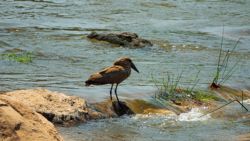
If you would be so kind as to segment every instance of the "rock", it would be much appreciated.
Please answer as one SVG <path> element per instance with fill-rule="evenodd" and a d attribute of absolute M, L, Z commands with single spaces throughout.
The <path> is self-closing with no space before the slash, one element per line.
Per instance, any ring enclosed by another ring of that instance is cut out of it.
<path fill-rule="evenodd" d="M 83 122 L 87 120 L 107 118 L 120 116 L 124 114 L 129 114 L 133 113 L 125 103 L 121 101 L 122 108 L 118 107 L 117 102 L 106 101 L 95 103 L 89 104 L 87 107 L 85 100 L 80 98 L 81 97 L 69 96 L 61 93 L 49 91 L 49 90 L 39 88 L 37 89 L 19 90 L 5 93 L 0 96 L 8 98 L 14 99 L 23 103 L 37 112 L 41 114 L 50 121 L 54 123 L 66 126 L 72 125 L 76 123 Z"/>
<path fill-rule="evenodd" d="M 166 108 L 158 106 L 143 100 L 139 100 L 138 99 L 134 100 L 129 100 L 125 102 L 127 102 L 127 106 L 129 106 L 132 111 L 137 114 L 155 114 L 166 115 L 175 114 L 174 112 Z"/>
<path fill-rule="evenodd" d="M 89 104 L 89 118 L 92 119 L 100 119 L 114 117 L 118 117 L 118 116 L 114 111 L 112 106 L 112 102 L 110 100 L 106 100 L 106 101 L 99 102 L 97 103 L 93 103 Z"/>
<path fill-rule="evenodd" d="M 125 114 L 134 114 L 126 104 L 126 103 L 121 101 L 119 106 L 118 101 L 113 101 L 107 100 L 106 101 L 95 103 L 93 103 L 89 104 L 89 115 L 90 119 L 101 119 L 106 118 L 117 117 L 121 116 Z"/>
<path fill-rule="evenodd" d="M 117 101 L 113 101 L 112 103 L 112 107 L 113 107 L 115 113 L 119 116 L 126 115 L 131 115 L 136 113 L 131 110 L 133 109 L 129 109 L 131 108 L 127 105 L 127 103 L 122 101 L 118 102 Z"/>
<path fill-rule="evenodd" d="M 62 137 L 59 135 L 55 128 L 53 124 L 52 124 L 46 119 L 42 116 L 34 111 L 26 105 L 15 99 L 5 95 L 1 95 L 0 98 L 0 141 L 54 141 L 63 141 Z"/>
<path fill-rule="evenodd" d="M 220 88 L 216 89 L 212 89 L 213 91 L 214 92 L 215 92 L 217 96 L 226 101 L 230 101 L 236 99 L 234 98 L 241 99 L 242 99 L 242 95 L 244 100 L 245 100 L 250 98 L 250 91 L 248 90 L 242 90 L 233 88 L 226 86 L 220 85 Z"/>
<path fill-rule="evenodd" d="M 88 110 L 86 105 L 85 100 L 75 96 L 68 96 L 62 93 L 54 92 L 44 89 L 38 88 L 40 89 L 19 90 L 5 93 L 4 95 L 20 101 L 45 117 L 50 121 L 54 123 L 65 125 L 69 125 L 74 124 L 80 122 L 84 122 L 88 116 Z"/>
<path fill-rule="evenodd" d="M 44 89 L 38 88 L 40 89 L 19 90 L 5 93 L 1 95 L 7 98 L 16 99 L 14 100 L 19 101 L 31 108 L 35 111 L 41 114 L 50 121 L 54 123 L 66 126 L 72 125 L 76 123 L 83 122 L 94 119 L 100 119 L 113 117 L 117 117 L 121 116 L 125 114 L 129 115 L 132 114 L 147 114 L 151 113 L 164 114 L 172 114 L 173 112 L 165 108 L 161 108 L 142 100 L 128 100 L 124 102 L 122 100 L 119 105 L 116 100 L 112 102 L 108 100 L 96 103 L 91 103 L 87 105 L 84 100 L 78 97 L 72 96 L 68 96 L 62 93 L 54 92 Z"/>
<path fill-rule="evenodd" d="M 240 141 L 249 141 L 250 139 L 250 133 L 246 133 L 246 134 L 239 135 L 237 139 L 235 140 Z"/>
<path fill-rule="evenodd" d="M 120 46 L 129 47 L 139 48 L 147 46 L 152 46 L 153 44 L 148 40 L 137 37 L 139 36 L 135 33 L 127 32 L 119 33 L 121 34 L 114 33 L 104 34 L 100 34 L 95 32 L 91 32 L 87 37 L 91 39 L 95 39 L 101 41 L 106 41 L 113 44 L 116 44 Z"/>
<path fill-rule="evenodd" d="M 106 101 L 95 103 L 90 104 L 92 110 L 93 111 L 89 113 L 91 119 L 96 119 L 113 117 L 117 117 L 121 116 L 125 114 L 127 115 L 136 114 L 161 114 L 163 115 L 176 114 L 168 109 L 157 106 L 145 101 L 141 100 L 134 100 L 120 101 L 120 103 L 119 105 L 117 101 L 110 102 L 112 101 L 108 100 Z"/>

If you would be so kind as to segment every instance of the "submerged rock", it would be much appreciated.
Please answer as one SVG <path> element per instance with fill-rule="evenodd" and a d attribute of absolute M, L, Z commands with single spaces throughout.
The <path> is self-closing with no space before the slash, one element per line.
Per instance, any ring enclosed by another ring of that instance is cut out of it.
<path fill-rule="evenodd" d="M 127 104 L 131 109 L 134 113 L 139 114 L 158 114 L 167 115 L 174 114 L 176 113 L 164 107 L 161 107 L 145 101 L 144 100 L 140 100 L 136 99 L 137 100 L 131 100 L 127 101 Z"/>
<path fill-rule="evenodd" d="M 15 99 L 5 95 L 1 95 L 0 98 L 0 141 L 54 141 L 61 141 L 63 140 L 56 130 L 53 124 L 52 124 L 42 116 L 34 111 L 34 110 L 21 102 Z"/>
<path fill-rule="evenodd" d="M 120 34 L 116 33 L 102 34 L 101 33 L 91 32 L 87 37 L 91 39 L 95 39 L 101 41 L 106 41 L 110 43 L 120 45 L 118 46 L 131 47 L 139 48 L 147 46 L 152 46 L 153 44 L 148 40 L 137 37 L 139 36 L 135 33 L 128 32 L 118 33 Z"/>
<path fill-rule="evenodd" d="M 45 117 L 50 121 L 54 123 L 66 125 L 75 124 L 73 123 L 81 122 L 85 121 L 88 114 L 87 106 L 86 105 L 85 100 L 75 96 L 68 96 L 62 93 L 54 92 L 44 89 L 38 88 L 40 89 L 20 90 L 5 93 L 4 95 L 22 102 L 37 112 L 41 114 Z"/>

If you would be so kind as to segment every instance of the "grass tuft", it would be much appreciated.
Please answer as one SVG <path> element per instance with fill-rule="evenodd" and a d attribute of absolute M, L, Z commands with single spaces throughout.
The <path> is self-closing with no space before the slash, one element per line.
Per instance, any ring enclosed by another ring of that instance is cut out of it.
<path fill-rule="evenodd" d="M 25 52 L 17 53 L 13 52 L 15 53 L 9 53 L 1 54 L 1 58 L 5 60 L 14 61 L 21 63 L 27 64 L 32 62 L 33 55 L 32 52 Z"/>
<path fill-rule="evenodd" d="M 182 71 L 181 73 L 175 76 L 176 75 L 172 75 L 168 73 L 167 74 L 167 79 L 163 78 L 162 81 L 158 81 L 153 78 L 153 75 L 152 78 L 157 89 L 157 92 L 155 94 L 155 98 L 159 98 L 158 97 L 165 99 L 174 99 L 172 98 L 176 99 L 177 97 L 176 98 L 176 93 L 179 88 L 179 83 L 182 76 Z"/>
<path fill-rule="evenodd" d="M 210 86 L 210 88 L 219 88 L 221 84 L 228 80 L 233 74 L 235 71 L 240 62 L 240 60 L 241 58 L 237 60 L 234 64 L 230 66 L 229 63 L 230 61 L 231 63 L 230 58 L 231 54 L 234 52 L 237 46 L 240 41 L 240 38 L 238 39 L 236 43 L 232 49 L 233 50 L 227 50 L 224 54 L 223 51 L 224 31 L 224 27 L 223 25 L 223 30 L 222 34 L 220 50 L 219 53 L 215 75 L 212 82 Z"/>
<path fill-rule="evenodd" d="M 190 94 L 192 99 L 197 100 L 203 102 L 216 101 L 220 100 L 214 93 L 210 91 L 201 90 L 197 90 L 195 91 L 194 91 Z"/>
<path fill-rule="evenodd" d="M 162 79 L 162 81 L 158 81 L 153 78 L 153 75 L 152 78 L 153 80 L 157 89 L 157 91 L 155 94 L 155 98 L 167 101 L 178 101 L 193 100 L 203 102 L 208 102 L 212 100 L 219 100 L 219 99 L 212 91 L 200 90 L 195 90 L 195 88 L 197 85 L 199 81 L 199 78 L 198 78 L 200 71 L 198 71 L 195 77 L 192 81 L 192 86 L 185 88 L 181 87 L 181 81 L 180 81 L 182 77 L 182 72 L 177 75 L 170 75 L 168 72 L 167 77 L 167 79 Z"/>

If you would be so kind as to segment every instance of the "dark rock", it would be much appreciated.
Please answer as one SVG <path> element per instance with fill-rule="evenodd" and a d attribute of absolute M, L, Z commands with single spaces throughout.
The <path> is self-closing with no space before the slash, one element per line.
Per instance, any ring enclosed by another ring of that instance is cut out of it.
<path fill-rule="evenodd" d="M 118 101 L 113 101 L 108 100 L 104 101 L 96 103 L 91 103 L 89 106 L 89 119 L 100 119 L 114 117 L 118 117 L 124 115 L 128 115 L 135 114 L 131 108 L 130 108 L 126 102 L 120 101 L 120 103 L 116 102 Z"/>
<path fill-rule="evenodd" d="M 130 115 L 135 114 L 127 105 L 125 102 L 119 101 L 121 102 L 113 101 L 112 104 L 114 112 L 119 116 L 126 115 Z"/>
<path fill-rule="evenodd" d="M 102 33 L 91 32 L 87 37 L 91 39 L 95 39 L 101 41 L 106 41 L 110 43 L 120 45 L 118 46 L 130 47 L 134 47 L 139 48 L 147 46 L 151 46 L 153 45 L 150 41 L 145 39 L 139 38 L 137 34 L 135 33 L 128 32 L 124 32 L 119 34 L 115 33 L 101 34 Z"/>
<path fill-rule="evenodd" d="M 221 87 L 220 85 L 213 82 L 210 86 L 211 89 L 217 89 Z"/>

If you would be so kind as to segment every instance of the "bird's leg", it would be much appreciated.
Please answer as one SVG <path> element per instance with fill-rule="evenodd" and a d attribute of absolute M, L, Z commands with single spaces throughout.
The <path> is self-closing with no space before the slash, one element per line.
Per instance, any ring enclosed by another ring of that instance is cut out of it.
<path fill-rule="evenodd" d="M 117 95 L 117 88 L 119 84 L 116 84 L 115 90 L 115 94 L 119 105 L 121 105 L 119 99 Z"/>
<path fill-rule="evenodd" d="M 112 92 L 113 84 L 111 85 L 110 94 L 110 99 L 112 102 Z"/>

